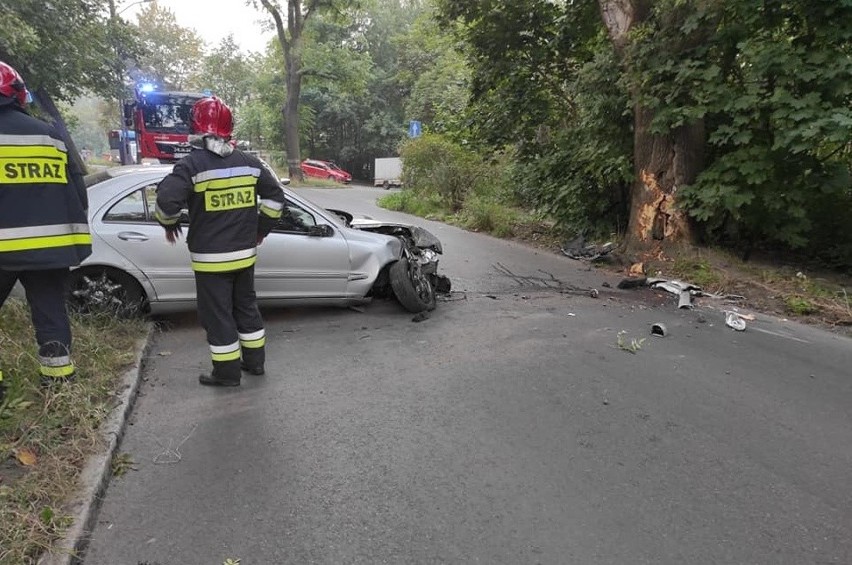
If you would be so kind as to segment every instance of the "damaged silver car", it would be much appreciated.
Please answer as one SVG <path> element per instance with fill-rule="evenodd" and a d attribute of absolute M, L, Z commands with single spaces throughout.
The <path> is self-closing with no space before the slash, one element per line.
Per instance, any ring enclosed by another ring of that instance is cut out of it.
<path fill-rule="evenodd" d="M 436 292 L 449 292 L 449 279 L 438 274 L 438 259 L 443 250 L 440 241 L 425 229 L 414 226 L 356 218 L 343 211 L 328 211 L 285 188 L 286 204 L 280 222 L 259 248 L 254 282 L 260 305 L 355 305 L 379 298 L 395 297 L 406 310 L 417 313 L 435 308 Z M 195 280 L 185 239 L 172 246 L 165 239 L 163 231 L 154 218 L 157 183 L 171 171 L 171 166 L 114 167 L 86 177 L 89 200 L 89 218 L 93 239 L 93 254 L 79 267 L 72 270 L 68 300 L 74 309 L 85 311 L 109 311 L 125 314 L 154 313 L 190 309 L 195 305 Z"/>

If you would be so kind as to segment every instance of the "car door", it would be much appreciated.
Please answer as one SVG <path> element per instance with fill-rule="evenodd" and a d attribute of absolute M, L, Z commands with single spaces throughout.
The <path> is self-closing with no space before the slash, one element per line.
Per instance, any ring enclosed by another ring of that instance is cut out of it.
<path fill-rule="evenodd" d="M 109 245 L 135 265 L 149 280 L 154 288 L 158 301 L 195 300 L 195 285 L 188 248 L 183 237 L 173 245 L 166 240 L 163 228 L 154 219 L 154 204 L 156 200 L 156 183 L 149 182 L 137 187 L 105 206 L 100 218 L 98 235 Z M 188 226 L 184 225 L 184 235 Z"/>
<path fill-rule="evenodd" d="M 320 178 L 325 178 L 326 172 L 324 168 L 321 163 L 315 161 L 311 161 L 308 165 L 309 171 L 309 175 L 313 177 Z"/>
<path fill-rule="evenodd" d="M 350 256 L 347 242 L 335 227 L 329 236 L 310 235 L 311 229 L 324 222 L 322 217 L 288 198 L 279 223 L 258 249 L 258 258 L 255 277 L 255 287 L 259 299 L 285 298 L 300 299 L 338 298 L 345 295 L 350 271 Z"/>

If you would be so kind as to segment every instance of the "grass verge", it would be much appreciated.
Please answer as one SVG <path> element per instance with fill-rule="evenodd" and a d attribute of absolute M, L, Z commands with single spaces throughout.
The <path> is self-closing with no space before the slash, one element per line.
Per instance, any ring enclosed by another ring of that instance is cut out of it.
<path fill-rule="evenodd" d="M 529 238 L 539 240 L 552 239 L 558 236 L 553 227 L 534 214 L 485 198 L 473 195 L 465 200 L 461 209 L 453 212 L 438 194 L 421 195 L 409 190 L 401 190 L 378 199 L 378 205 L 387 209 L 406 213 L 458 226 L 471 231 L 486 233 L 499 238 L 509 238 L 525 240 Z"/>
<path fill-rule="evenodd" d="M 9 299 L 3 307 L 0 322 L 0 363 L 8 389 L 5 400 L 0 407 L 0 547 L 0 565 L 21 565 L 36 563 L 38 556 L 56 540 L 70 524 L 70 518 L 63 510 L 65 504 L 75 494 L 77 478 L 88 457 L 102 447 L 98 429 L 113 407 L 117 384 L 124 369 L 135 360 L 135 346 L 146 333 L 146 324 L 140 320 L 118 320 L 109 317 L 85 318 L 72 317 L 73 357 L 77 366 L 77 380 L 55 389 L 44 390 L 39 387 L 37 352 L 29 311 L 25 303 Z"/>

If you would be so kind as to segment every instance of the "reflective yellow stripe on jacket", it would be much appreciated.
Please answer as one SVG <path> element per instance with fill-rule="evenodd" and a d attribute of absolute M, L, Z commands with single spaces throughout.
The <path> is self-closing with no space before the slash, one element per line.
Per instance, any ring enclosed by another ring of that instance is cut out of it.
<path fill-rule="evenodd" d="M 54 248 L 75 245 L 91 245 L 92 241 L 87 224 L 56 224 L 54 225 L 33 226 L 25 227 L 0 229 L 0 252 L 7 252 Z"/>
<path fill-rule="evenodd" d="M 229 272 L 243 269 L 255 265 L 257 252 L 256 247 L 244 250 L 231 252 L 215 253 L 191 253 L 192 265 L 193 270 L 199 272 Z"/>
<path fill-rule="evenodd" d="M 20 135 L 0 134 L 0 184 L 14 185 L 19 184 L 67 184 L 67 151 L 64 143 L 47 135 Z"/>

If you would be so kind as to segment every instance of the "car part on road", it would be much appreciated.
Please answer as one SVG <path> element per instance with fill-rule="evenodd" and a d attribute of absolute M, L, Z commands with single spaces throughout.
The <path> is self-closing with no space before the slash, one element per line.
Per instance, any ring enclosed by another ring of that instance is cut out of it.
<path fill-rule="evenodd" d="M 629 289 L 647 285 L 648 280 L 646 277 L 642 276 L 643 277 L 628 277 L 623 279 L 618 283 L 617 287 L 620 289 Z"/>
<path fill-rule="evenodd" d="M 602 245 L 592 244 L 587 244 L 584 236 L 581 235 L 573 240 L 564 244 L 561 249 L 562 253 L 570 258 L 579 260 L 584 259 L 593 262 L 608 254 L 616 248 L 615 242 L 608 242 Z"/>
<path fill-rule="evenodd" d="M 736 312 L 731 311 L 727 311 L 725 321 L 727 326 L 737 331 L 744 331 L 746 328 L 746 321 Z"/>
<path fill-rule="evenodd" d="M 678 296 L 678 308 L 683 309 L 688 309 L 693 308 L 691 300 L 693 295 L 699 296 L 704 295 L 699 286 L 677 280 L 648 279 L 648 284 L 653 288 L 658 288 L 674 294 Z"/>
<path fill-rule="evenodd" d="M 146 310 L 143 291 L 139 284 L 133 277 L 119 270 L 103 267 L 83 267 L 70 272 L 68 287 L 68 301 L 70 309 L 79 313 L 116 315 L 127 318 L 141 315 Z"/>

